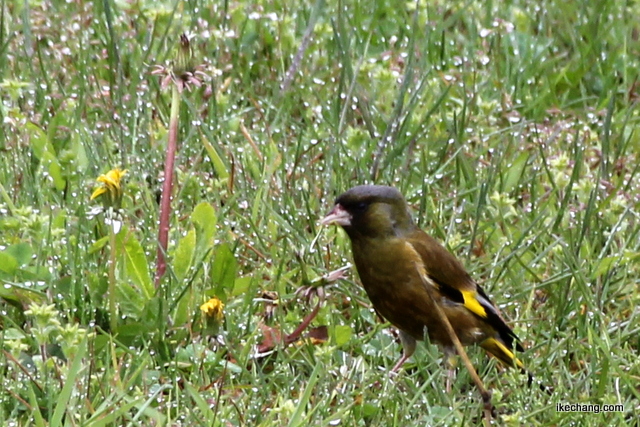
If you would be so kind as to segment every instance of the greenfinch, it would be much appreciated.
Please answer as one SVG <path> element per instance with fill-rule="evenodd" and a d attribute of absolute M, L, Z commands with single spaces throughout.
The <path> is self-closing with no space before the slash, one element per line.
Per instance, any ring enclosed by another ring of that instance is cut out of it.
<path fill-rule="evenodd" d="M 398 329 L 403 351 L 402 356 L 391 372 L 396 372 L 415 351 L 417 340 L 422 340 L 425 334 L 443 349 L 445 361 L 452 364 L 455 351 L 451 337 L 432 306 L 437 303 L 453 328 L 462 345 L 478 344 L 507 366 L 515 366 L 524 371 L 524 367 L 512 350 L 523 351 L 517 336 L 505 322 L 497 308 L 478 284 L 473 280 L 459 261 L 439 243 L 419 228 L 413 220 L 404 197 L 397 189 L 387 186 L 362 185 L 351 188 L 338 197 L 333 208 L 321 221 L 322 225 L 337 224 L 343 228 L 351 241 L 354 262 L 364 288 L 376 311 Z"/>

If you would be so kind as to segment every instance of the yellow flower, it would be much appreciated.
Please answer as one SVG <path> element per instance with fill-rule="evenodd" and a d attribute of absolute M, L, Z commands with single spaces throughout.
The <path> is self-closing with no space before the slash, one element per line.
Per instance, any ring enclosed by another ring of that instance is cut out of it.
<path fill-rule="evenodd" d="M 208 318 L 213 319 L 217 322 L 221 321 L 224 315 L 223 311 L 224 307 L 224 303 L 219 299 L 217 297 L 213 297 L 208 301 L 200 306 L 200 310 L 202 311 L 204 316 Z"/>
<path fill-rule="evenodd" d="M 93 192 L 91 196 L 91 200 L 95 199 L 103 194 L 107 194 L 107 198 L 104 200 L 105 205 L 119 208 L 123 194 L 121 183 L 122 178 L 128 171 L 117 168 L 111 170 L 105 174 L 98 176 L 97 181 L 102 184 L 102 185 Z"/>

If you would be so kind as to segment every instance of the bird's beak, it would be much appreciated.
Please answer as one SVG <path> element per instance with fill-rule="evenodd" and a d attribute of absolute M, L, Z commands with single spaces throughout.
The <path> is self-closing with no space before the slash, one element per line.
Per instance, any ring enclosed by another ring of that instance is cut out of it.
<path fill-rule="evenodd" d="M 327 225 L 336 224 L 344 227 L 346 226 L 350 226 L 352 217 L 350 213 L 347 211 L 338 203 L 334 207 L 320 222 L 321 225 Z"/>

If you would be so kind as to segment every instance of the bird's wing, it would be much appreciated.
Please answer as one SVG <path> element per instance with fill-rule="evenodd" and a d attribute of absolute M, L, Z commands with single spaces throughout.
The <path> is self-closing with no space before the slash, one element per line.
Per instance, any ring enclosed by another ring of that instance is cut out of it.
<path fill-rule="evenodd" d="M 409 235 L 407 241 L 419 256 L 428 282 L 433 283 L 439 293 L 452 302 L 460 304 L 480 318 L 497 331 L 501 339 L 510 347 L 516 340 L 516 346 L 520 351 L 520 346 L 517 342 L 517 336 L 505 322 L 482 288 L 470 277 L 460 262 L 434 239 L 429 236 L 421 230 L 417 230 Z"/>

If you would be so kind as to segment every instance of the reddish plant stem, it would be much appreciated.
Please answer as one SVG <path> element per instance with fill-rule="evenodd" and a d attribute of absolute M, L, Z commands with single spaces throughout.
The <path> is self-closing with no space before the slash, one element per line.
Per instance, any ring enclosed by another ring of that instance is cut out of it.
<path fill-rule="evenodd" d="M 312 311 L 312 312 L 307 315 L 296 329 L 290 334 L 286 336 L 284 341 L 286 345 L 290 344 L 298 340 L 305 329 L 309 326 L 311 322 L 317 315 L 320 309 L 321 305 L 321 301 L 319 301 L 316 306 Z"/>
<path fill-rule="evenodd" d="M 166 255 L 168 244 L 168 236 L 170 225 L 171 202 L 172 196 L 173 181 L 175 158 L 177 150 L 180 102 L 180 91 L 174 83 L 172 90 L 172 99 L 167 148 L 164 173 L 164 179 L 161 198 L 158 238 L 157 263 L 155 281 L 156 288 L 158 287 L 166 271 Z"/>

